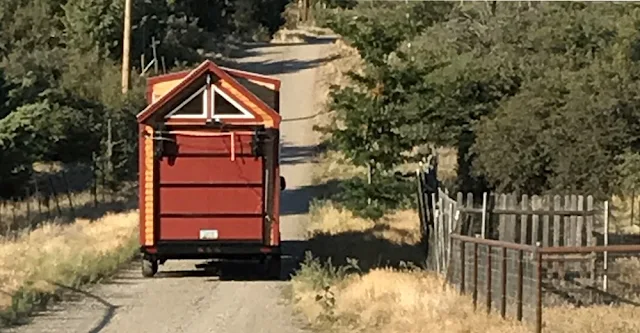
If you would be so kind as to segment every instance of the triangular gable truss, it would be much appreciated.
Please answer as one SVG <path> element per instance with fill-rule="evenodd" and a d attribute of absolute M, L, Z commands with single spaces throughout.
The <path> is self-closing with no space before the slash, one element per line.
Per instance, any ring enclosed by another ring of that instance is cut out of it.
<path fill-rule="evenodd" d="M 204 85 L 190 96 L 182 102 L 172 110 L 164 117 L 165 119 L 174 118 L 187 118 L 191 119 L 196 118 L 207 118 L 207 108 L 208 94 L 207 87 L 208 86 Z M 201 113 L 197 114 L 180 114 L 180 111 L 196 98 L 200 96 L 202 94 L 200 106 L 201 108 Z"/>
<path fill-rule="evenodd" d="M 255 119 L 255 116 L 236 101 L 220 89 L 213 85 L 211 85 L 213 92 L 210 105 L 212 111 L 211 118 L 216 119 L 234 118 L 235 119 Z M 240 112 L 240 114 L 229 114 L 217 113 L 216 100 L 217 102 L 218 98 L 221 98 L 232 105 L 235 109 L 235 110 Z"/>
<path fill-rule="evenodd" d="M 154 76 L 147 78 L 146 98 L 148 103 L 151 104 L 155 102 L 173 87 L 176 85 L 192 72 L 194 70 L 188 70 Z M 243 81 L 247 81 L 252 85 L 260 86 L 275 92 L 279 92 L 280 90 L 281 81 L 276 77 L 250 72 L 219 66 L 219 68 L 243 85 L 255 94 L 251 87 L 247 86 Z"/>
<path fill-rule="evenodd" d="M 209 75 L 213 74 L 220 79 L 220 86 L 215 83 L 207 84 L 210 89 L 207 94 L 213 92 L 218 96 L 223 98 L 237 109 L 240 113 L 232 115 L 216 115 L 215 112 L 207 114 L 208 117 L 214 118 L 226 118 L 249 119 L 254 118 L 256 113 L 263 117 L 267 116 L 263 120 L 268 127 L 278 127 L 281 120 L 280 115 L 263 101 L 258 98 L 250 91 L 238 82 L 212 62 L 207 60 L 195 69 L 191 71 L 178 83 L 165 94 L 157 101 L 149 105 L 141 112 L 137 116 L 139 122 L 143 122 L 176 97 L 199 78 L 203 78 L 203 75 Z M 179 116 L 179 107 L 172 109 L 169 113 L 172 117 L 176 117 L 184 118 L 186 116 Z M 211 104 L 207 103 L 207 109 L 214 105 L 216 97 L 212 97 Z M 187 99 L 197 97 L 196 93 L 189 96 Z M 255 109 L 255 112 L 250 112 L 248 108 Z M 236 96 L 232 97 L 227 91 Z M 203 114 L 208 111 L 203 110 Z M 196 117 L 202 117 L 201 114 Z M 192 114 L 189 118 L 193 118 Z"/>
<path fill-rule="evenodd" d="M 244 107 L 223 91 L 214 85 L 206 84 L 199 89 L 164 116 L 165 119 L 205 119 L 209 118 L 216 119 L 255 119 L 254 115 Z M 185 114 L 179 113 L 191 102 L 200 96 L 201 100 L 200 107 L 202 111 L 198 114 L 191 113 Z M 220 113 L 216 112 L 217 108 L 216 103 L 221 99 L 233 108 L 234 113 Z"/>

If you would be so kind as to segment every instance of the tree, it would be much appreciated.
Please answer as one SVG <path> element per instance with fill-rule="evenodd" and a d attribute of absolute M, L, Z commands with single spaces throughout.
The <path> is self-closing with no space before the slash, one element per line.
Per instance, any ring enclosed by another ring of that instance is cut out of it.
<path fill-rule="evenodd" d="M 331 94 L 337 123 L 326 129 L 335 144 L 358 165 L 375 159 L 373 174 L 390 174 L 396 165 L 410 161 L 408 152 L 417 145 L 429 143 L 456 147 L 458 152 L 458 190 L 466 191 L 491 189 L 526 192 L 530 194 L 582 191 L 603 196 L 612 194 L 629 169 L 627 159 L 619 157 L 638 153 L 640 134 L 637 91 L 640 36 L 637 5 L 583 4 L 466 4 L 435 9 L 431 3 L 409 6 L 398 3 L 372 4 L 360 4 L 353 9 L 332 11 L 326 24 L 358 50 L 366 64 L 363 76 L 352 75 L 353 86 Z M 411 22 L 412 12 L 422 10 L 421 20 Z"/>
<path fill-rule="evenodd" d="M 64 6 L 64 16 L 61 21 L 64 26 L 65 43 L 67 47 L 82 52 L 89 52 L 96 47 L 102 55 L 121 55 L 121 46 L 119 42 L 121 39 L 123 27 L 124 1 L 98 0 L 75 0 L 67 2 Z"/>
<path fill-rule="evenodd" d="M 421 80 L 425 72 L 432 70 L 438 66 L 418 68 L 413 66 L 393 67 L 388 64 L 393 61 L 405 60 L 405 54 L 397 49 L 407 36 L 418 34 L 435 20 L 412 19 L 420 6 L 390 4 L 381 11 L 388 15 L 389 20 L 380 20 L 375 17 L 381 13 L 368 10 L 359 11 L 355 17 L 343 13 L 328 21 L 328 25 L 339 31 L 350 44 L 357 48 L 366 63 L 362 75 L 352 71 L 348 73 L 355 86 L 342 89 L 336 86 L 331 88 L 329 109 L 335 111 L 335 117 L 331 125 L 315 129 L 329 136 L 327 141 L 331 147 L 344 153 L 355 165 L 368 167 L 367 181 L 356 178 L 345 184 L 342 199 L 350 208 L 373 217 L 380 217 L 383 211 L 401 206 L 411 192 L 407 191 L 408 186 L 394 174 L 395 167 L 408 161 L 419 159 L 419 155 L 411 155 L 412 150 L 423 138 L 416 133 L 421 129 L 407 124 L 420 124 L 421 111 L 414 109 L 413 97 L 424 96 L 431 91 Z"/>

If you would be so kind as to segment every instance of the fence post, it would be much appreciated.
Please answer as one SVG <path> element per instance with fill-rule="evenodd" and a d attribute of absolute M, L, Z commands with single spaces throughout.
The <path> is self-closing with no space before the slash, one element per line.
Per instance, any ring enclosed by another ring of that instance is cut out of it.
<path fill-rule="evenodd" d="M 609 241 L 608 237 L 609 235 L 609 202 L 605 200 L 604 205 L 604 246 L 609 246 Z M 608 285 L 608 273 L 607 275 L 608 267 L 608 251 L 604 251 L 603 266 L 603 290 L 607 293 Z"/>
<path fill-rule="evenodd" d="M 62 216 L 62 212 L 58 199 L 58 193 L 53 182 L 50 175 L 47 178 L 55 203 L 59 218 L 60 217 Z"/>
<path fill-rule="evenodd" d="M 522 321 L 523 317 L 523 281 L 524 277 L 523 276 L 523 270 L 524 250 L 518 250 L 518 263 L 517 278 L 518 284 L 516 292 L 517 304 L 516 313 L 516 317 L 518 321 Z"/>
<path fill-rule="evenodd" d="M 442 253 L 440 253 L 440 241 L 441 243 L 440 234 L 440 207 L 438 207 L 438 203 L 436 200 L 436 194 L 432 192 L 431 196 L 431 200 L 433 201 L 433 244 L 433 259 L 435 260 L 436 268 L 436 272 L 440 273 L 440 258 L 442 257 Z"/>
<path fill-rule="evenodd" d="M 453 203 L 449 203 L 448 225 L 448 232 L 446 236 L 448 240 L 448 246 L 447 267 L 448 269 L 451 265 L 451 257 L 454 255 L 452 254 L 453 248 L 453 243 L 450 237 L 453 233 L 454 223 L 454 215 L 453 217 L 454 208 Z"/>
<path fill-rule="evenodd" d="M 483 192 L 482 212 L 481 219 L 481 237 L 486 240 L 486 229 L 487 209 L 487 192 Z"/>
<path fill-rule="evenodd" d="M 539 243 L 537 243 L 535 251 L 536 263 L 536 312 L 535 333 L 542 333 L 542 254 L 540 250 Z"/>
<path fill-rule="evenodd" d="M 446 272 L 447 266 L 447 251 L 448 239 L 446 239 L 445 220 L 444 218 L 445 214 L 444 199 L 441 192 L 439 195 L 439 202 L 438 206 L 439 214 L 439 238 L 438 236 L 440 246 L 439 249 L 439 256 L 441 261 L 440 264 L 440 269 L 439 273 Z"/>
<path fill-rule="evenodd" d="M 460 241 L 460 293 L 463 294 L 465 293 L 465 285 L 466 276 L 465 268 L 466 270 L 465 263 L 465 259 L 466 261 L 465 255 L 466 245 L 465 241 L 461 240 Z"/>
<path fill-rule="evenodd" d="M 474 242 L 474 262 L 473 279 L 474 283 L 473 284 L 473 302 L 474 310 L 478 309 L 477 308 L 477 304 L 478 284 L 478 243 Z"/>
<path fill-rule="evenodd" d="M 25 199 L 26 207 L 26 216 L 28 227 L 29 228 L 33 227 L 32 226 L 31 221 L 31 209 L 30 202 L 32 198 L 30 188 L 29 190 L 29 186 L 27 186 L 26 189 L 26 201 Z"/>
<path fill-rule="evenodd" d="M 420 233 L 423 238 L 425 234 L 425 227 L 426 223 L 425 218 L 424 203 L 423 205 L 424 198 L 424 194 L 422 186 L 421 172 L 420 168 L 416 169 L 417 191 L 417 202 L 420 224 Z M 419 166 L 422 166 L 422 162 L 420 162 Z"/>
<path fill-rule="evenodd" d="M 65 191 L 68 201 L 71 214 L 74 220 L 76 219 L 76 215 L 74 207 L 70 190 L 70 186 L 68 180 L 66 176 L 66 173 L 63 169 L 62 173 L 62 177 L 65 185 Z"/>
<path fill-rule="evenodd" d="M 492 247 L 491 245 L 487 245 L 487 253 L 486 260 L 487 258 L 486 279 L 486 310 L 488 314 L 491 312 L 492 294 L 492 262 L 491 258 L 492 252 Z"/>
<path fill-rule="evenodd" d="M 507 248 L 502 246 L 501 253 L 502 256 L 501 265 L 501 317 L 504 319 L 506 315 L 506 303 L 507 299 L 506 295 L 507 293 L 506 289 L 507 279 Z"/>

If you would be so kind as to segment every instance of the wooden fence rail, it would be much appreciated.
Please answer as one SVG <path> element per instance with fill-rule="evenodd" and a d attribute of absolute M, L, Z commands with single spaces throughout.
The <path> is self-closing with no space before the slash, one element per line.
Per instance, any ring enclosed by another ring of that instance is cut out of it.
<path fill-rule="evenodd" d="M 535 196 L 495 193 L 484 193 L 480 196 L 476 196 L 472 193 L 456 193 L 455 198 L 447 191 L 438 187 L 431 169 L 426 172 L 418 171 L 419 196 L 418 201 L 422 227 L 428 245 L 429 263 L 437 272 L 447 272 L 451 252 L 450 234 L 458 234 L 521 244 L 536 245 L 543 247 L 569 247 L 592 246 L 597 245 L 596 221 L 607 219 L 607 210 L 597 209 L 592 195 Z M 583 254 L 559 255 L 545 261 L 545 271 L 550 275 L 563 276 L 569 272 L 586 271 L 590 279 L 595 279 L 595 268 L 596 256 L 594 252 Z"/>

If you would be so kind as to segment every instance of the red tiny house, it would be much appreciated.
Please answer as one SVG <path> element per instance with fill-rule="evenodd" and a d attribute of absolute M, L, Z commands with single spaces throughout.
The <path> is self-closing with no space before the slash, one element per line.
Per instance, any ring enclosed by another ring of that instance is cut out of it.
<path fill-rule="evenodd" d="M 154 77 L 148 80 L 147 94 L 148 106 L 137 115 L 139 124 L 140 242 L 143 255 L 143 275 L 149 277 L 157 272 L 158 264 L 173 259 L 251 258 L 266 259 L 273 276 L 279 275 L 280 263 L 279 205 L 281 187 L 285 184 L 279 173 L 279 96 L 280 82 L 276 78 L 220 67 L 208 60 L 193 70 Z"/>

